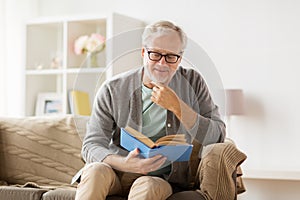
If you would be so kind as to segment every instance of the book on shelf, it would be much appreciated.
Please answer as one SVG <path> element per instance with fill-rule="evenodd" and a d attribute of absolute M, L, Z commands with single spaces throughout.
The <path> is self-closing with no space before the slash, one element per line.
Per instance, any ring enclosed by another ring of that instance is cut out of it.
<path fill-rule="evenodd" d="M 69 100 L 70 110 L 71 114 L 81 115 L 85 115 L 87 116 L 91 115 L 91 107 L 90 103 L 89 94 L 83 91 L 75 90 L 70 90 L 69 93 Z"/>
<path fill-rule="evenodd" d="M 138 148 L 140 152 L 140 155 L 146 158 L 152 157 L 159 154 L 165 156 L 170 161 L 188 161 L 190 157 L 192 151 L 193 145 L 186 142 L 185 135 L 181 134 L 167 135 L 160 138 L 154 142 L 149 138 L 138 131 L 128 126 L 121 129 L 121 146 L 130 151 L 135 150 L 133 149 Z"/>

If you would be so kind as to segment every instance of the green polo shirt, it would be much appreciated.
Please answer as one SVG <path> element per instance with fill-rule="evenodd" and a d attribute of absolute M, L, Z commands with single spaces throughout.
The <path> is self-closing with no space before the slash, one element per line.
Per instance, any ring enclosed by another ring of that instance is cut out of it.
<path fill-rule="evenodd" d="M 147 87 L 143 85 L 142 88 L 142 97 L 143 105 L 142 118 L 143 124 L 142 129 L 142 133 L 148 137 L 154 142 L 161 137 L 166 136 L 165 123 L 166 125 L 167 110 L 163 108 L 151 101 L 151 97 L 152 89 L 148 88 Z M 148 175 L 158 175 L 169 174 L 171 169 L 171 163 L 167 161 L 163 166 L 162 168 L 156 171 L 148 173 Z"/>

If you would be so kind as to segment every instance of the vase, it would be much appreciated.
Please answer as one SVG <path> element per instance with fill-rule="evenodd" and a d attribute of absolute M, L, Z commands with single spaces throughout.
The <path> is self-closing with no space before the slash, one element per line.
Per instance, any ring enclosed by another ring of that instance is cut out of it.
<path fill-rule="evenodd" d="M 86 63 L 86 67 L 89 68 L 93 68 L 98 67 L 97 53 L 93 52 L 88 52 L 87 54 Z"/>

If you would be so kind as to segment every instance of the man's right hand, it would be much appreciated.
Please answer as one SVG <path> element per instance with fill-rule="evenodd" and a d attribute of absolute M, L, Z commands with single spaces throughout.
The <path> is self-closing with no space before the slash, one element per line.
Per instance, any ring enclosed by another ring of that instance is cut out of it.
<path fill-rule="evenodd" d="M 120 171 L 135 173 L 146 174 L 152 171 L 158 170 L 165 162 L 167 158 L 161 155 L 157 155 L 150 158 L 141 158 L 139 155 L 139 149 L 135 149 L 129 153 L 126 157 L 124 157 L 117 155 L 109 155 L 102 161 L 108 164 L 113 168 Z"/>

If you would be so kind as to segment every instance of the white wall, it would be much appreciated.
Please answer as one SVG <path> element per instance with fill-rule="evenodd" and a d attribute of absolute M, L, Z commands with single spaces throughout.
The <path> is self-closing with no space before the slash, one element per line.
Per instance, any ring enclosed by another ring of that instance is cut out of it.
<path fill-rule="evenodd" d="M 23 115 L 24 107 L 24 101 L 20 101 L 24 98 L 24 68 L 25 58 L 24 54 L 25 46 L 25 24 L 28 19 L 37 16 L 37 6 L 38 0 L 26 0 L 22 1 L 14 0 L 1 0 L 1 19 L 0 23 L 1 27 L 1 43 L 2 49 L 0 52 L 2 56 L 0 58 L 1 85 L 0 89 L 1 93 L 0 108 L 0 114 L 10 116 L 19 116 Z"/>
<path fill-rule="evenodd" d="M 102 1 L 94 0 L 39 0 L 39 14 L 44 16 L 78 14 L 105 13 L 113 11 L 139 18 L 147 22 L 163 19 L 173 20 L 184 28 L 190 38 L 199 44 L 213 60 L 221 76 L 225 88 L 240 88 L 244 90 L 246 101 L 246 115 L 242 117 L 233 117 L 231 121 L 231 135 L 241 149 L 249 156 L 243 165 L 243 169 L 263 169 L 299 171 L 300 167 L 300 160 L 295 158 L 300 153 L 298 127 L 300 120 L 299 112 L 300 92 L 299 86 L 300 62 L 298 58 L 300 54 L 300 11 L 300 0 L 254 0 L 250 1 L 240 0 L 212 0 L 208 1 L 200 0 L 190 0 L 186 1 L 176 0 L 154 0 L 150 1 L 134 0 L 123 1 L 119 0 Z M 286 182 L 270 181 L 257 181 L 257 185 L 247 181 L 252 190 L 243 195 L 243 199 L 273 199 L 272 187 L 266 188 L 265 195 L 259 196 L 255 195 L 262 185 L 269 184 L 288 189 L 281 192 L 294 190 L 295 193 L 298 185 L 292 182 L 285 186 Z M 295 199 L 293 195 L 285 199 Z"/>
<path fill-rule="evenodd" d="M 247 188 L 247 192 L 243 193 L 238 196 L 238 200 L 299 200 L 299 192 L 300 182 L 298 181 L 286 181 L 288 180 L 283 181 L 275 180 L 271 181 L 267 180 L 260 180 L 248 179 L 250 180 L 245 180 L 245 184 Z"/>

